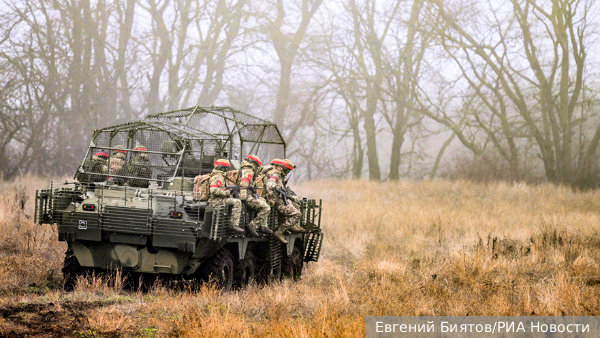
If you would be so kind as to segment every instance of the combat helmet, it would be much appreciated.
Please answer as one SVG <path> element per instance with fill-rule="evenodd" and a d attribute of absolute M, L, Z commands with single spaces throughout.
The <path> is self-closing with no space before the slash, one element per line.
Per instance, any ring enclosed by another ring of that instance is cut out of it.
<path fill-rule="evenodd" d="M 113 150 L 112 156 L 115 158 L 119 158 L 125 160 L 126 158 L 126 151 L 122 145 L 116 145 Z"/>
<path fill-rule="evenodd" d="M 92 157 L 92 158 L 94 161 L 103 162 L 103 163 L 106 162 L 109 156 L 108 153 L 99 151 L 101 152 L 96 152 Z"/>
<path fill-rule="evenodd" d="M 271 162 L 271 164 L 282 169 L 285 174 L 287 175 L 287 173 L 288 173 L 295 168 L 295 167 L 291 161 L 292 160 L 287 159 L 281 160 L 283 159 L 273 159 Z"/>
<path fill-rule="evenodd" d="M 255 166 L 261 166 L 262 164 L 259 157 L 256 155 L 250 154 L 246 156 L 246 157 L 243 161 L 251 164 Z"/>
<path fill-rule="evenodd" d="M 229 160 L 225 159 L 219 159 L 214 162 L 214 168 L 215 170 L 224 171 L 229 170 L 227 169 L 231 168 L 231 164 L 230 164 Z"/>
<path fill-rule="evenodd" d="M 137 151 L 136 156 L 140 159 L 145 161 L 149 161 L 149 155 L 146 153 L 145 153 L 147 150 L 143 145 L 139 145 L 134 148 L 134 151 Z"/>

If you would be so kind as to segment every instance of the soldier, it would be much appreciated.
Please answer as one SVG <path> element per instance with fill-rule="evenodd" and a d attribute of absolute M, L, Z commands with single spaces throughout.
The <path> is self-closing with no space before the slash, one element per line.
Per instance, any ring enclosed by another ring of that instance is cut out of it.
<path fill-rule="evenodd" d="M 211 173 L 210 184 L 210 193 L 208 201 L 208 205 L 214 208 L 225 205 L 226 206 L 232 206 L 232 213 L 230 223 L 230 229 L 238 233 L 242 233 L 245 231 L 239 227 L 241 212 L 241 200 L 230 197 L 230 193 L 226 190 L 225 179 L 225 171 L 232 167 L 229 161 L 225 159 L 219 159 L 214 164 L 214 168 Z"/>
<path fill-rule="evenodd" d="M 126 152 L 122 145 L 117 145 L 113 150 L 112 154 L 109 160 L 110 165 L 109 172 L 112 176 L 113 175 L 125 176 L 126 172 Z M 109 183 L 113 183 L 118 185 L 122 185 L 126 182 L 126 178 L 120 177 L 109 177 Z"/>
<path fill-rule="evenodd" d="M 294 169 L 293 163 L 289 160 L 274 159 L 271 162 L 274 168 L 266 173 L 267 181 L 266 185 L 267 195 L 267 200 L 272 207 L 275 207 L 278 212 L 285 220 L 279 225 L 275 235 L 282 243 L 287 244 L 287 242 L 283 236 L 284 231 L 287 230 L 291 232 L 304 232 L 304 230 L 298 225 L 300 217 L 300 211 L 293 206 L 292 202 L 297 200 L 297 196 L 290 196 L 285 198 L 276 190 L 282 190 L 284 187 L 284 180 L 290 171 Z"/>
<path fill-rule="evenodd" d="M 135 179 L 130 179 L 128 183 L 129 186 L 136 187 L 147 188 L 149 185 L 149 180 L 152 176 L 152 169 L 150 165 L 150 159 L 148 153 L 146 153 L 147 150 L 144 146 L 140 145 L 133 150 L 137 152 L 135 152 L 132 157 L 129 163 L 127 172 L 129 176 L 138 177 Z"/>
<path fill-rule="evenodd" d="M 84 174 L 82 170 L 78 171 L 76 178 L 81 182 L 100 182 L 105 180 L 106 176 L 97 174 L 108 174 L 108 168 L 107 164 L 108 160 L 108 154 L 104 152 L 97 152 L 92 156 L 91 160 L 86 160 L 82 167 L 85 172 Z"/>
<path fill-rule="evenodd" d="M 270 210 L 270 206 L 264 199 L 260 197 L 257 190 L 248 188 L 256 188 L 254 183 L 257 169 L 262 164 L 257 155 L 247 155 L 241 164 L 241 173 L 238 184 L 240 188 L 239 196 L 242 201 L 245 200 L 249 208 L 254 209 L 258 213 L 256 216 L 248 225 L 249 232 L 254 236 L 258 236 L 257 229 L 264 233 L 270 234 L 274 233 L 267 227 L 267 223 Z"/>
<path fill-rule="evenodd" d="M 109 174 L 108 163 L 108 154 L 104 152 L 97 152 L 92 158 L 92 172 L 100 174 Z M 100 182 L 105 180 L 107 176 L 99 175 L 94 175 L 92 181 L 96 182 Z"/>

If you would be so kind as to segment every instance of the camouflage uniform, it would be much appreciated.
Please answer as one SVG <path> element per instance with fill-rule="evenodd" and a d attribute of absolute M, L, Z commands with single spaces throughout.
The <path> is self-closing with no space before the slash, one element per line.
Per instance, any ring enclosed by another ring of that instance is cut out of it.
<path fill-rule="evenodd" d="M 149 180 L 152 176 L 152 168 L 151 168 L 149 155 L 145 153 L 146 149 L 142 146 L 137 146 L 134 150 L 139 151 L 133 155 L 128 165 L 127 171 L 129 176 L 137 177 L 140 179 L 131 179 L 128 181 L 128 185 L 133 187 L 137 187 L 146 188 L 149 186 Z"/>
<path fill-rule="evenodd" d="M 241 213 L 241 202 L 239 199 L 231 198 L 230 193 L 226 191 L 225 178 L 224 179 L 225 172 L 219 167 L 224 167 L 219 163 L 225 163 L 229 164 L 229 162 L 225 160 L 217 160 L 215 163 L 215 169 L 211 172 L 210 185 L 210 196 L 208 201 L 208 205 L 214 208 L 222 206 L 232 206 L 232 212 L 230 222 L 230 228 L 236 232 L 243 233 L 243 229 L 239 228 L 239 224 Z"/>
<path fill-rule="evenodd" d="M 284 202 L 284 200 L 276 190 L 284 188 L 283 181 L 289 171 L 278 164 L 284 161 L 276 159 L 270 163 L 275 164 L 273 169 L 268 172 L 266 176 L 267 178 L 266 188 L 267 192 L 267 200 L 278 212 L 283 219 L 277 230 L 276 235 L 282 242 L 287 243 L 282 237 L 284 230 L 289 230 L 293 232 L 301 232 L 304 230 L 299 227 L 300 211 L 294 207 L 291 199 L 296 199 L 293 197 Z"/>
<path fill-rule="evenodd" d="M 110 175 L 114 175 L 127 176 L 126 159 L 127 161 L 126 153 L 123 149 L 123 146 L 118 145 L 114 147 L 116 148 L 113 152 L 109 160 L 109 164 L 110 166 L 109 171 Z M 113 183 L 118 185 L 122 185 L 126 182 L 127 178 L 117 177 L 109 177 L 109 183 Z"/>
<path fill-rule="evenodd" d="M 247 202 L 247 206 L 257 212 L 256 217 L 247 225 L 253 233 L 258 229 L 266 233 L 272 233 L 267 224 L 270 211 L 271 210 L 269 204 L 257 194 L 248 189 L 251 184 L 256 173 L 257 168 L 261 163 L 257 156 L 248 155 L 249 160 L 242 161 L 241 166 L 241 175 L 239 179 L 240 193 L 239 195 L 241 200 L 245 200 Z"/>

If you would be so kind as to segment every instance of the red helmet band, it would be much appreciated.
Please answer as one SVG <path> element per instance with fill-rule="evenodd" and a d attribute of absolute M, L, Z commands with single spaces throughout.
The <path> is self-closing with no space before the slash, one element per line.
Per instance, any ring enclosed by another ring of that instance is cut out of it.
<path fill-rule="evenodd" d="M 102 152 L 98 152 L 94 155 L 100 157 L 109 157 L 109 154 L 107 153 Z"/>
<path fill-rule="evenodd" d="M 227 162 L 223 162 L 217 161 L 213 164 L 216 166 L 224 166 L 231 167 L 231 164 Z"/>
<path fill-rule="evenodd" d="M 282 161 L 273 160 L 271 163 L 272 164 L 277 164 L 282 165 L 291 170 L 295 169 L 294 168 L 290 166 L 286 163 Z"/>
<path fill-rule="evenodd" d="M 249 155 L 247 155 L 246 158 L 250 159 L 258 163 L 258 165 L 262 165 L 261 161 L 257 158 L 253 156 Z"/>

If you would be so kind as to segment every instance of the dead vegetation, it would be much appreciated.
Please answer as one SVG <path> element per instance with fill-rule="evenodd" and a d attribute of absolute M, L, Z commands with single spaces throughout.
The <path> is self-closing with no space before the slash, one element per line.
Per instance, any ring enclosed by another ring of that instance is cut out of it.
<path fill-rule="evenodd" d="M 263 336 L 280 337 L 364 336 L 364 317 L 368 315 L 600 315 L 600 192 L 574 192 L 568 188 L 547 185 L 533 186 L 499 183 L 485 185 L 451 181 L 380 183 L 357 181 L 321 181 L 307 184 L 297 188 L 304 196 L 324 198 L 325 209 L 323 217 L 325 239 L 321 262 L 307 266 L 303 280 L 295 283 L 287 280 L 267 285 L 253 285 L 243 290 L 225 293 L 208 286 L 198 289 L 174 289 L 158 285 L 149 292 L 124 291 L 116 281 L 97 278 L 82 279 L 74 293 L 61 292 L 60 267 L 65 244 L 57 242 L 53 227 L 32 225 L 33 187 L 46 184 L 30 177 L 13 183 L 3 183 L 0 195 L 0 264 L 0 335 L 33 333 L 39 335 L 98 337 L 208 336 L 213 337 Z M 29 196 L 23 210 L 18 203 L 20 188 Z M 64 330 L 47 326 L 48 320 Z"/>

